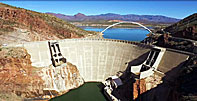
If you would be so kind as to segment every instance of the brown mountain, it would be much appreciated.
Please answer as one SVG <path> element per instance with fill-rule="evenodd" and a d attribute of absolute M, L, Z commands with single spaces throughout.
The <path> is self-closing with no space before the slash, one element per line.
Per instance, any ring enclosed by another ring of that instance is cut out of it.
<path fill-rule="evenodd" d="M 81 13 L 79 13 L 73 16 L 77 18 L 85 17 L 87 16 Z"/>
<path fill-rule="evenodd" d="M 135 21 L 149 24 L 154 23 L 162 23 L 171 24 L 179 21 L 181 19 L 178 19 L 170 17 L 159 15 L 139 15 L 131 14 L 123 15 L 111 13 L 96 15 L 85 15 L 81 13 L 79 13 L 73 16 L 61 14 L 59 14 L 47 12 L 47 14 L 50 14 L 55 16 L 61 19 L 68 21 L 74 21 L 75 23 L 75 21 L 79 22 L 77 21 L 83 22 L 81 21 L 88 22 L 97 22 L 103 20 L 103 21 L 116 20 L 133 21 Z"/>
<path fill-rule="evenodd" d="M 78 38 L 83 37 L 86 35 L 90 34 L 90 32 L 77 27 L 56 17 L 51 15 L 37 12 L 28 10 L 22 8 L 18 8 L 1 3 L 0 4 L 0 44 L 7 43 L 20 42 L 37 41 L 48 40 L 57 39 L 74 38 Z"/>

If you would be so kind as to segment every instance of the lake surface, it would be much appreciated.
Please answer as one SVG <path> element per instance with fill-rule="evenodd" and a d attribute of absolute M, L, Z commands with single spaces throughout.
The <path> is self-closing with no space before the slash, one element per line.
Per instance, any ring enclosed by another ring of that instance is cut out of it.
<path fill-rule="evenodd" d="M 104 33 L 103 37 L 107 39 L 117 39 L 122 40 L 137 41 L 142 41 L 145 37 L 146 39 L 146 34 L 150 33 L 147 31 L 148 30 L 137 28 L 109 28 L 111 29 L 107 29 Z M 95 31 L 100 32 L 104 30 L 104 28 L 100 28 L 88 27 L 81 27 L 85 30 L 91 31 Z"/>

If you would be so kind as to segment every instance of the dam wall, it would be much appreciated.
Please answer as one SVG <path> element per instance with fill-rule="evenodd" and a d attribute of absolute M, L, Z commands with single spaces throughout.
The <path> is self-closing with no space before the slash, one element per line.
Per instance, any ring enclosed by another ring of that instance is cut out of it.
<path fill-rule="evenodd" d="M 93 81 L 102 81 L 104 80 L 111 75 L 115 75 L 118 71 L 122 71 L 126 70 L 127 65 L 124 63 L 129 62 L 146 53 L 150 50 L 151 47 L 135 42 L 124 41 L 120 40 L 104 39 L 67 39 L 63 40 L 53 40 L 49 42 L 58 42 L 59 44 L 62 55 L 66 58 L 68 62 L 70 62 L 75 65 L 76 65 L 81 75 L 84 79 L 86 82 Z M 28 52 L 31 56 L 32 65 L 38 67 L 47 67 L 52 64 L 51 60 L 50 49 L 49 51 L 48 41 L 41 41 L 39 42 L 32 42 L 24 43 L 16 45 L 12 45 L 15 46 L 24 47 Z"/>
<path fill-rule="evenodd" d="M 50 40 L 50 42 L 58 42 L 62 54 L 67 60 L 69 62 L 77 66 L 78 69 L 81 75 L 87 83 L 88 82 L 93 81 L 97 81 L 99 82 L 104 80 L 110 76 L 115 74 L 119 71 L 124 71 L 127 67 L 126 63 L 132 62 L 133 61 L 137 61 L 142 63 L 147 57 L 143 55 L 148 53 L 152 47 L 153 46 L 151 46 L 136 42 L 125 41 L 121 40 L 103 39 L 66 39 L 62 40 Z M 14 45 L 9 45 L 11 48 L 11 46 L 18 47 L 24 47 L 28 52 L 31 56 L 32 66 L 39 67 L 48 67 L 52 64 L 50 51 L 48 43 L 48 41 L 41 41 L 39 42 L 31 42 Z M 158 71 L 159 71 L 165 74 L 172 70 L 185 61 L 186 61 L 189 55 L 180 52 L 172 51 L 168 49 L 166 49 L 166 51 L 158 67 Z M 174 75 L 176 73 L 169 73 Z"/>

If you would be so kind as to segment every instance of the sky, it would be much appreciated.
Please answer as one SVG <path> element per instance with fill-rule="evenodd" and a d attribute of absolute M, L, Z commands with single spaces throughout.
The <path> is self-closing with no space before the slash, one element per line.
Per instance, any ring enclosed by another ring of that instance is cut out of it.
<path fill-rule="evenodd" d="M 59 13 L 67 15 L 74 15 L 78 13 L 82 13 L 86 15 L 95 15 L 109 13 L 114 13 L 123 15 L 128 14 L 148 15 L 161 15 L 182 19 L 194 13 L 197 13 L 197 1 L 147 1 L 25 1 L 21 0 L 23 1 L 2 1 L 0 2 L 5 3 L 14 6 L 31 10 L 44 13 L 47 12 Z"/>

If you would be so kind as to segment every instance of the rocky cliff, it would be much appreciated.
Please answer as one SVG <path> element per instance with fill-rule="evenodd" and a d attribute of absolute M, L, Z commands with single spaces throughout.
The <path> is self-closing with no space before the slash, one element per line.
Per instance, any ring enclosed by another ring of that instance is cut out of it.
<path fill-rule="evenodd" d="M 48 40 L 57 39 L 74 38 L 78 38 L 83 37 L 89 34 L 95 34 L 92 32 L 83 30 L 83 29 L 77 27 L 51 15 L 37 12 L 15 7 L 0 3 L 0 44 L 5 43 L 17 42 L 36 41 Z"/>
<path fill-rule="evenodd" d="M 57 96 L 67 92 L 71 89 L 77 88 L 78 87 L 84 83 L 84 82 L 78 71 L 76 67 L 70 63 L 64 64 L 56 68 L 52 66 L 40 68 L 35 67 L 31 66 L 30 56 L 25 49 L 21 48 L 0 48 L 0 88 L 1 86 L 0 93 L 0 100 L 19 100 L 19 101 L 23 99 L 45 99 Z"/>
<path fill-rule="evenodd" d="M 57 95 L 61 95 L 67 92 L 71 89 L 77 88 L 83 84 L 84 82 L 83 78 L 80 75 L 78 70 L 75 66 L 70 63 L 66 63 L 68 64 L 62 64 L 61 66 L 53 67 L 51 64 L 49 68 L 43 68 L 40 72 L 39 70 L 39 75 L 42 79 L 44 82 L 44 91 L 46 96 L 45 97 L 53 96 Z"/>

